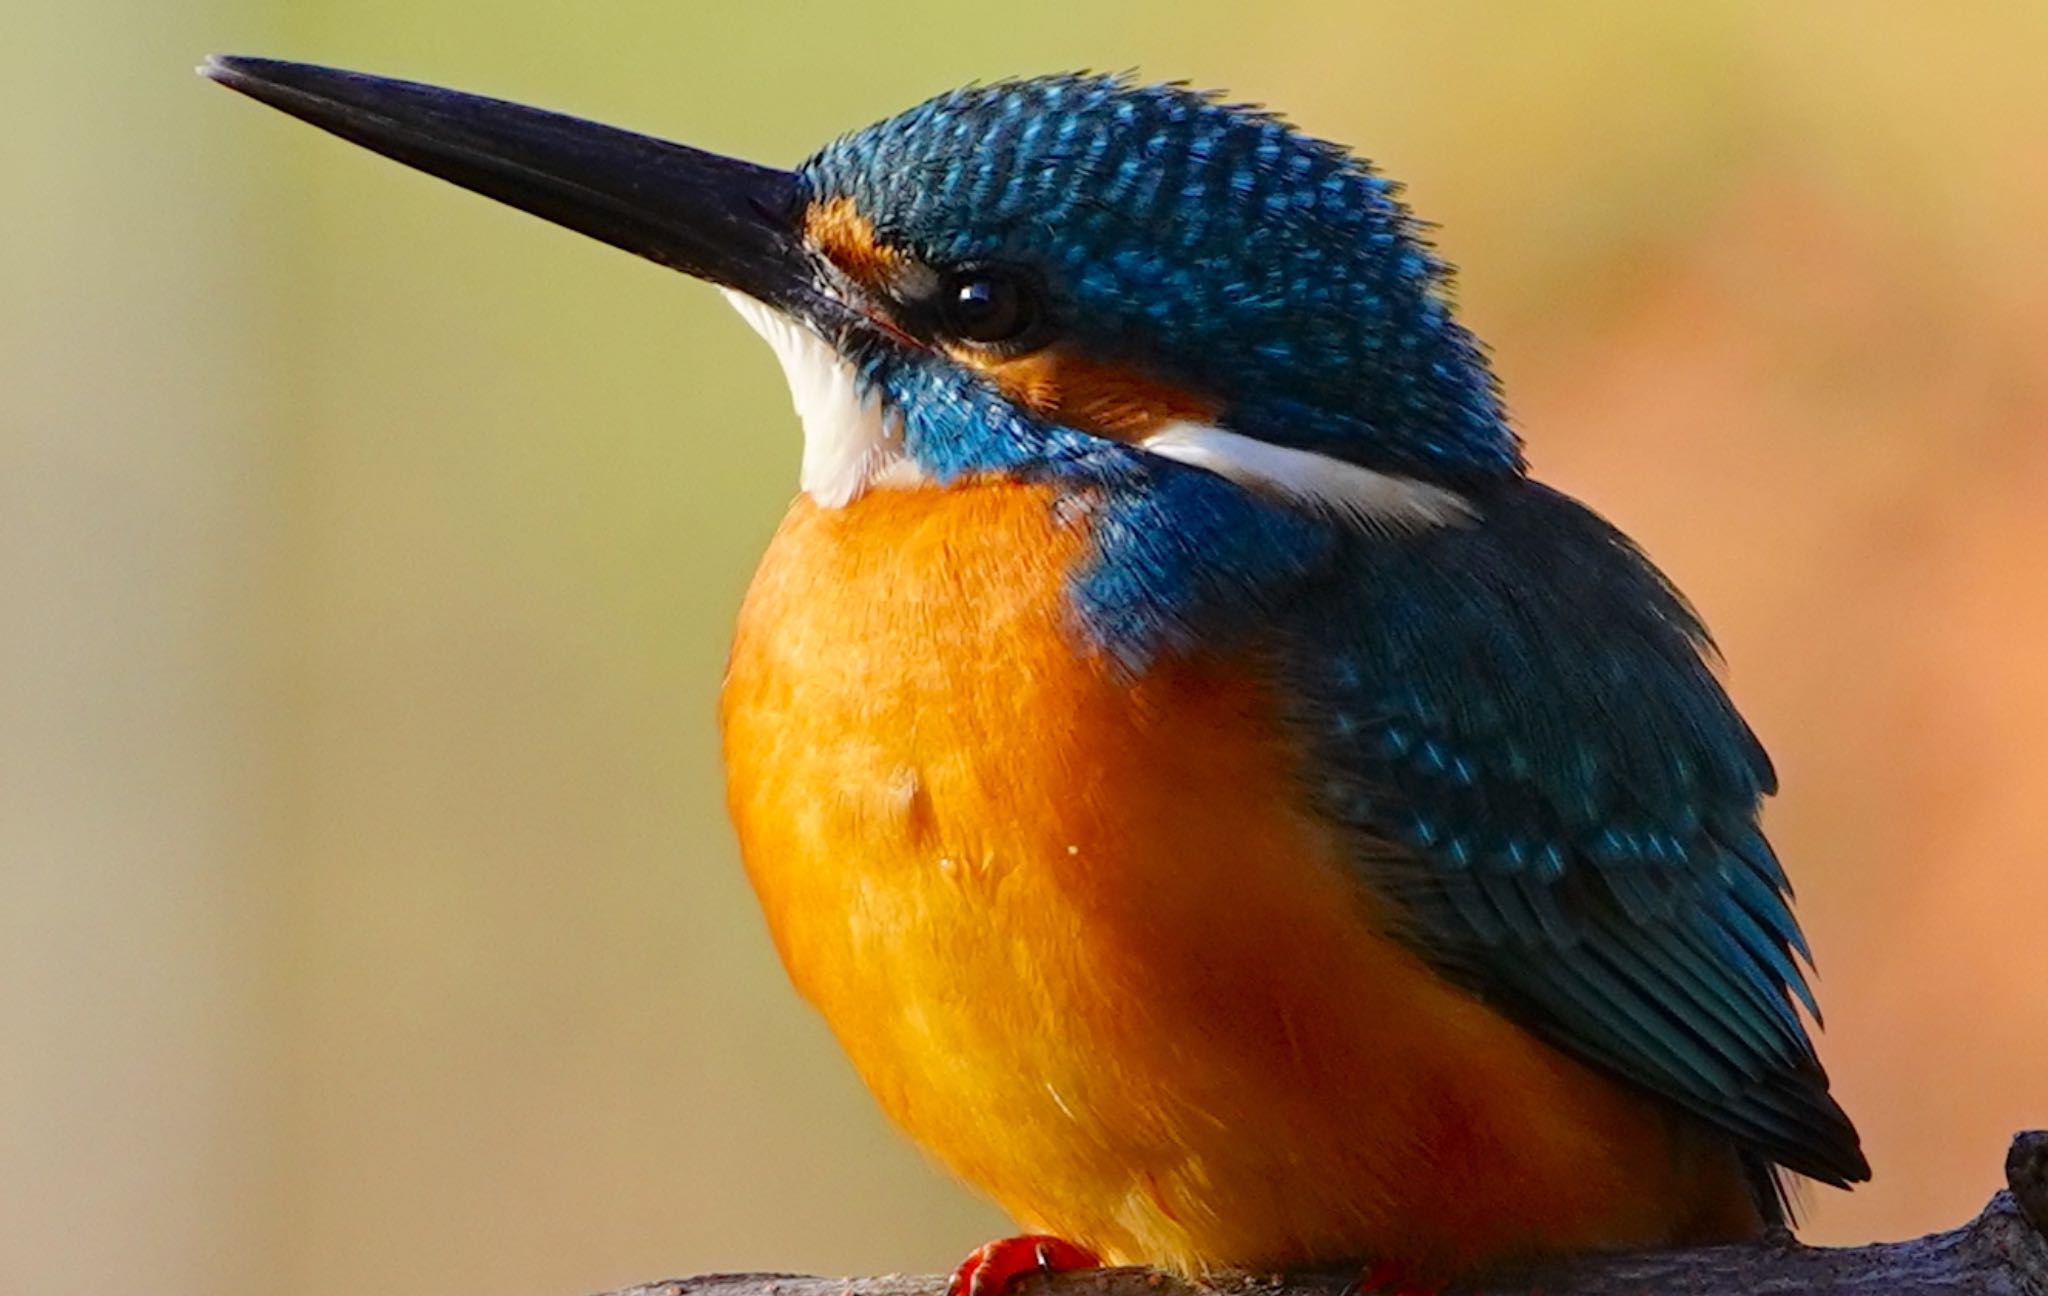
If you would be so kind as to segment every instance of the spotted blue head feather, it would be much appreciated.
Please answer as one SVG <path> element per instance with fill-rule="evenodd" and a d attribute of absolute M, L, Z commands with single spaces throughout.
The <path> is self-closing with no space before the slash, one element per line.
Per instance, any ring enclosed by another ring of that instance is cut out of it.
<path fill-rule="evenodd" d="M 1062 333 L 1091 356 L 1129 364 L 1217 398 L 1221 424 L 1250 436 L 1408 473 L 1470 477 L 1519 472 L 1521 458 L 1481 348 L 1453 317 L 1446 296 L 1448 269 L 1431 251 L 1392 183 L 1344 149 L 1305 135 L 1274 115 L 1175 85 L 1140 85 L 1112 75 L 1059 75 L 957 89 L 829 145 L 797 170 L 811 202 L 846 196 L 873 222 L 877 237 L 936 266 L 996 262 L 1035 272 Z M 913 387 L 921 379 L 890 374 L 883 379 Z"/>

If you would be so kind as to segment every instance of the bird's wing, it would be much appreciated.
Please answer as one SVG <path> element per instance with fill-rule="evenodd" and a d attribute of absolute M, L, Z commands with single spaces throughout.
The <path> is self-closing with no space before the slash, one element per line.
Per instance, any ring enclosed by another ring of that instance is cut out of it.
<path fill-rule="evenodd" d="M 1560 1047 L 1677 1103 L 1760 1159 L 1836 1185 L 1868 1177 L 1856 1131 L 1830 1096 L 1799 1011 L 1817 1013 L 1802 970 L 1809 952 L 1790 908 L 1790 886 L 1756 821 L 1761 799 L 1776 789 L 1769 760 L 1708 667 L 1706 633 L 1680 596 L 1621 534 L 1565 496 L 1524 483 L 1488 507 L 1484 523 L 1395 544 L 1362 541 L 1293 619 L 1285 660 L 1315 765 L 1320 808 L 1359 836 L 1358 867 L 1405 918 L 1404 937 L 1436 967 Z"/>

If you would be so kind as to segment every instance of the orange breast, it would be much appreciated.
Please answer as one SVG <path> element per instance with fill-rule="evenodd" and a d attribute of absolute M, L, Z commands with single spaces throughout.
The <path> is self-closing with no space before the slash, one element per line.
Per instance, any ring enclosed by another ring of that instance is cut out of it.
<path fill-rule="evenodd" d="M 994 1197 L 1024 1225 L 1088 1244 L 1115 1262 L 1270 1267 L 1363 1256 L 1398 1259 L 1435 1275 L 1547 1251 L 1660 1243 L 1753 1228 L 1729 1154 L 1646 1100 L 1557 1054 L 1439 978 L 1386 935 L 1387 913 L 1344 869 L 1331 838 L 1301 807 L 1299 769 L 1276 724 L 1269 687 L 1245 661 L 1197 660 L 1161 665 L 1133 684 L 1079 648 L 1062 592 L 1085 541 L 1039 488 L 995 484 L 873 493 L 838 511 L 798 502 L 781 528 L 746 601 L 723 700 L 730 803 L 751 877 L 794 983 L 822 1011 L 887 1112 L 952 1169 Z"/>

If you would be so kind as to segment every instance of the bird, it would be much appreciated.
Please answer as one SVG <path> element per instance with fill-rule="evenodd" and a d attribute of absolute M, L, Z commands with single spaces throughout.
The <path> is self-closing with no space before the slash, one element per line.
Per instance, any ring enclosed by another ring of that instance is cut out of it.
<path fill-rule="evenodd" d="M 1695 609 L 1630 539 L 1585 505 L 1533 478 L 1486 349 L 1453 310 L 1449 268 L 1395 184 L 1364 158 L 1261 107 L 1129 74 L 1046 74 L 967 85 L 835 139 L 792 170 L 760 165 L 493 98 L 312 65 L 230 55 L 200 69 L 211 79 L 376 152 L 717 286 L 780 360 L 803 434 L 799 489 L 742 602 L 720 703 L 728 802 L 746 868 L 784 966 L 889 1116 L 944 1167 L 1003 1207 L 1021 1231 L 975 1251 L 953 1276 L 956 1295 L 991 1296 L 1031 1272 L 1136 1263 L 1188 1274 L 1356 1265 L 1367 1288 L 1418 1291 L 1598 1251 L 1754 1240 L 1784 1228 L 1800 1180 L 1847 1188 L 1871 1170 L 1812 1043 L 1821 1020 L 1789 880 L 1758 819 L 1777 775 L 1720 679 L 1718 655 Z"/>

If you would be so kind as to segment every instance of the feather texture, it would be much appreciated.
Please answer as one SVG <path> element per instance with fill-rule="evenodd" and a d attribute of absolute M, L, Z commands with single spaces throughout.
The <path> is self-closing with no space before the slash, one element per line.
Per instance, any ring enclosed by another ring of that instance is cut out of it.
<path fill-rule="evenodd" d="M 1833 1101 L 1799 1013 L 1814 1004 L 1800 961 L 1807 956 L 1782 869 L 1756 824 L 1761 799 L 1776 787 L 1770 762 L 1707 665 L 1710 646 L 1694 613 L 1624 537 L 1572 500 L 1530 482 L 1490 491 L 1484 527 L 1431 531 L 1395 544 L 1363 537 L 1346 548 L 1282 630 L 1295 722 L 1319 758 L 1322 809 L 1373 846 L 1357 853 L 1362 878 L 1404 912 L 1406 940 L 1431 963 L 1546 1038 L 1664 1096 L 1732 1137 L 1753 1157 L 1835 1185 L 1869 1176 L 1853 1127 Z"/>

